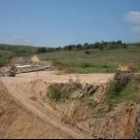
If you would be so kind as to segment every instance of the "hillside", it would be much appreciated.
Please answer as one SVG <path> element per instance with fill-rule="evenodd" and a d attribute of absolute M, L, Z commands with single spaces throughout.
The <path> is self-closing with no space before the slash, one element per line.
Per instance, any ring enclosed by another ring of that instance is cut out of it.
<path fill-rule="evenodd" d="M 69 51 L 65 51 L 63 50 L 55 52 L 47 53 L 42 53 L 38 55 L 42 60 L 52 60 L 54 63 L 54 67 L 55 65 L 58 69 L 62 69 L 67 71 L 68 72 L 88 73 L 92 73 L 96 72 L 103 73 L 112 73 L 116 72 L 117 68 L 117 65 L 120 63 L 128 65 L 136 65 L 138 68 L 138 72 L 140 69 L 140 63 L 139 65 L 140 59 L 140 47 L 138 46 L 128 46 L 127 50 L 122 48 L 118 49 L 104 50 L 92 49 L 88 50 L 88 55 L 85 50 L 81 50 L 75 51 L 77 50 Z"/>
<path fill-rule="evenodd" d="M 70 138 L 70 136 L 66 133 L 60 130 L 48 122 L 48 123 L 39 118 L 38 116 L 31 112 L 26 109 L 25 108 L 25 107 L 12 97 L 9 92 L 9 88 L 7 89 L 1 81 L 0 79 L 0 125 L 0 138 L 27 138 L 25 139 L 30 138 Z"/>
<path fill-rule="evenodd" d="M 112 86 L 107 82 L 114 79 L 112 74 L 74 74 L 56 75 L 54 71 L 41 71 L 37 77 L 35 72 L 31 73 L 20 74 L 15 77 L 2 77 L 0 80 L 0 121 L 1 125 L 0 130 L 0 137 L 3 138 L 117 138 L 139 138 L 139 115 L 140 117 L 139 110 L 139 105 L 140 89 L 139 91 L 140 82 L 139 78 L 132 81 L 130 79 L 129 83 L 123 84 L 123 80 L 127 80 L 127 77 L 123 79 L 120 84 L 121 91 L 117 89 L 120 89 L 116 83 Z"/>
<path fill-rule="evenodd" d="M 10 62 L 10 59 L 14 57 L 21 56 L 25 56 L 23 57 L 34 55 L 32 54 L 37 54 L 40 58 L 41 60 L 46 61 L 51 60 L 56 68 L 61 70 L 65 70 L 66 72 L 89 73 L 99 72 L 104 73 L 109 73 L 116 72 L 117 66 L 120 63 L 128 65 L 135 65 L 139 68 L 137 69 L 140 70 L 140 63 L 139 65 L 140 59 L 140 49 L 139 44 L 127 44 L 120 42 L 122 41 L 118 41 L 116 42 L 106 42 L 90 44 L 86 44 L 86 43 L 82 45 L 80 44 L 74 45 L 70 45 L 62 47 L 53 48 L 49 47 L 38 47 L 30 46 L 16 45 L 0 44 L 0 64 L 1 66 L 5 64 L 5 62 Z"/>

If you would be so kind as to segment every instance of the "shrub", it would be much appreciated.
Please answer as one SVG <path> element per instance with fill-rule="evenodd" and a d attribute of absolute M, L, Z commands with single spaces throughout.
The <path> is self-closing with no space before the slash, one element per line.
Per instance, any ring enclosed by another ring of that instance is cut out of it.
<path fill-rule="evenodd" d="M 79 82 L 73 82 L 73 80 L 70 80 L 69 83 L 63 84 L 53 84 L 49 86 L 48 90 L 47 95 L 51 100 L 58 101 L 63 101 L 69 99 L 71 94 L 75 91 L 83 87 L 82 86 Z"/>
<path fill-rule="evenodd" d="M 37 49 L 37 53 L 45 53 L 46 52 L 46 48 L 44 47 L 40 47 L 38 48 Z"/>
<path fill-rule="evenodd" d="M 116 97 L 120 96 L 120 95 L 123 90 L 133 78 L 133 74 L 129 73 L 116 73 L 115 77 L 114 75 L 114 80 L 112 81 L 110 81 L 109 85 L 106 91 L 107 98 L 110 100 L 111 98 L 111 100 L 116 98 Z"/>
<path fill-rule="evenodd" d="M 115 77 L 114 78 L 115 82 L 114 80 L 115 84 L 115 89 L 117 92 L 121 92 L 126 85 L 133 79 L 133 74 L 131 73 L 126 72 L 122 73 L 116 73 Z"/>
<path fill-rule="evenodd" d="M 59 101 L 57 100 L 59 100 L 61 96 L 61 91 L 60 93 L 58 85 L 54 84 L 55 85 L 50 85 L 48 89 L 49 91 L 47 94 L 51 100 Z"/>
<path fill-rule="evenodd" d="M 91 52 L 86 50 L 85 53 L 85 54 L 89 55 L 90 53 Z"/>
<path fill-rule="evenodd" d="M 92 66 L 90 64 L 85 62 L 86 63 L 81 63 L 81 67 L 85 68 L 90 67 Z"/>
<path fill-rule="evenodd" d="M 101 66 L 104 68 L 108 68 L 108 65 L 105 64 Z"/>

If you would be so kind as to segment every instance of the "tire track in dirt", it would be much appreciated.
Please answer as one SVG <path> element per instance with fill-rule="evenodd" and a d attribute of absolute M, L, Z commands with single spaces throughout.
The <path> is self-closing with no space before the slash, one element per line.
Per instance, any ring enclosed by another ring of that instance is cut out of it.
<path fill-rule="evenodd" d="M 26 92 L 26 87 L 23 88 L 22 86 L 20 87 L 22 84 L 30 82 L 30 81 L 38 79 L 38 78 L 43 80 L 48 83 L 53 83 L 57 82 L 59 83 L 68 82 L 68 80 L 72 78 L 72 79 L 76 80 L 79 79 L 81 83 L 82 82 L 86 82 L 94 84 L 100 84 L 105 83 L 111 79 L 113 79 L 112 78 L 114 74 L 78 74 L 80 75 L 75 74 L 57 75 L 51 72 L 38 72 L 40 73 L 37 78 L 36 73 L 30 73 L 17 75 L 17 77 L 9 77 L 1 78 L 1 80 L 3 83 L 7 88 L 10 94 L 24 106 L 28 110 L 32 112 L 46 122 L 51 124 L 51 125 L 60 129 L 64 132 L 66 132 L 70 137 L 71 138 L 82 138 L 80 139 L 86 138 L 90 138 L 75 128 L 67 126 L 59 120 L 55 112 L 51 110 L 49 105 L 45 105 L 45 108 L 42 107 L 38 104 L 30 99 L 29 100 L 29 96 Z"/>
<path fill-rule="evenodd" d="M 71 138 L 78 138 L 82 139 L 87 138 L 89 137 L 85 135 L 77 130 L 73 128 L 70 128 L 64 124 L 60 122 L 53 117 L 52 116 L 54 115 L 49 114 L 45 114 L 43 111 L 33 104 L 32 103 L 30 100 L 31 99 L 26 98 L 26 94 L 22 93 L 13 86 L 10 86 L 10 85 L 13 81 L 14 79 L 13 78 L 9 78 L 9 80 L 4 78 L 2 78 L 2 81 L 3 83 L 7 88 L 10 94 L 23 105 L 25 105 L 23 106 L 27 108 L 26 109 L 34 113 L 35 114 L 40 118 L 46 122 L 49 123 L 54 126 L 58 128 L 64 132 L 66 132 L 70 137 Z M 46 106 L 46 109 L 48 109 L 50 113 L 49 107 Z"/>

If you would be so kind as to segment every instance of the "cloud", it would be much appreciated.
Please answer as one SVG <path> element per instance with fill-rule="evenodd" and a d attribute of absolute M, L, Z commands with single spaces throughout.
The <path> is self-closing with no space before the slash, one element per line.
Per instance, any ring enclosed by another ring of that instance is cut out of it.
<path fill-rule="evenodd" d="M 134 32 L 139 33 L 140 33 L 140 26 L 134 26 L 132 29 Z"/>
<path fill-rule="evenodd" d="M 140 24 L 140 11 L 132 11 L 128 12 L 125 18 L 126 20 L 132 23 L 136 24 Z"/>
<path fill-rule="evenodd" d="M 140 11 L 130 11 L 125 15 L 124 19 L 126 19 L 124 20 L 130 23 L 132 31 L 139 34 L 140 32 Z"/>

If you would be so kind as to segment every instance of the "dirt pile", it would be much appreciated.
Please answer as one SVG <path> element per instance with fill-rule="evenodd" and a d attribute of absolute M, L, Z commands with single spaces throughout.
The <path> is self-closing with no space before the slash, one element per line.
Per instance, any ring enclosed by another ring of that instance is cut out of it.
<path fill-rule="evenodd" d="M 129 138 L 140 137 L 139 132 L 140 121 L 138 121 L 139 119 L 136 112 L 138 111 L 138 106 L 135 104 L 131 105 L 127 104 L 121 104 L 115 107 L 113 111 L 107 112 L 108 111 L 108 107 L 104 105 L 104 108 L 102 104 L 102 107 L 101 105 L 94 108 L 93 108 L 87 104 L 75 103 L 74 102 L 68 105 L 67 103 L 67 107 L 63 107 L 62 117 L 62 121 L 65 122 L 65 123 L 77 128 L 86 134 L 87 134 L 94 137 L 92 138 Z M 137 124 L 136 122 L 137 120 Z"/>
<path fill-rule="evenodd" d="M 99 138 L 97 137 L 106 138 L 132 138 L 134 133 L 134 131 L 133 131 L 135 126 L 136 112 L 137 107 L 134 105 L 136 107 L 132 108 L 131 109 L 131 105 L 127 104 L 120 104 L 112 111 L 108 113 L 103 117 L 97 118 L 91 118 L 90 121 L 90 125 L 92 129 L 91 128 L 93 136 Z"/>
<path fill-rule="evenodd" d="M 97 87 L 93 85 L 90 84 L 82 86 L 81 90 L 77 90 L 79 91 L 79 95 L 77 94 L 75 98 L 69 98 L 69 100 L 66 100 L 62 102 L 57 103 L 53 102 L 56 107 L 58 112 L 61 113 L 61 121 L 62 121 L 67 124 L 77 128 L 81 131 L 89 135 L 94 137 L 92 138 L 129 138 L 140 137 L 140 135 L 138 134 L 140 126 L 139 115 L 140 110 L 137 103 L 131 102 L 133 103 L 127 102 L 125 102 L 117 104 L 113 109 L 110 105 L 106 103 L 104 95 L 105 91 L 104 93 L 106 87 L 103 86 Z M 82 96 L 78 96 L 82 93 L 84 95 Z M 73 92 L 72 94 L 69 96 L 73 96 Z"/>
<path fill-rule="evenodd" d="M 82 83 L 76 83 L 70 80 L 69 83 L 58 82 L 50 83 L 47 78 L 25 78 L 15 77 L 13 78 L 2 78 L 2 82 L 0 82 L 0 137 L 3 138 L 73 138 L 69 136 L 79 136 L 87 135 L 94 138 L 140 138 L 140 110 L 139 103 L 133 102 L 121 102 L 112 107 L 105 99 L 105 95 L 106 85 L 98 85 L 90 83 L 86 84 Z M 48 94 L 50 85 L 53 89 L 55 86 L 55 90 L 51 90 L 51 93 L 55 95 L 53 98 L 61 98 L 58 100 L 50 100 Z M 11 97 L 15 97 L 19 102 L 17 102 Z M 6 87 L 4 85 L 7 85 L 7 90 Z M 32 112 L 26 111 L 28 110 Z M 59 127 L 61 130 L 60 132 Z"/>
<path fill-rule="evenodd" d="M 8 92 L 8 91 L 1 81 L 0 82 L 0 138 L 70 138 L 65 132 L 61 131 L 48 123 L 47 123 L 43 121 L 33 114 L 28 111 L 24 109 L 24 107 L 20 105 L 18 101 L 16 102 L 11 96 Z"/>
<path fill-rule="evenodd" d="M 61 119 L 64 123 L 69 124 L 88 134 L 89 130 L 89 125 L 87 121 L 88 117 L 89 119 L 90 111 L 90 107 L 86 104 L 82 104 L 81 106 L 80 102 L 75 102 L 74 104 L 74 102 L 68 105 L 67 103 L 67 110 L 65 107 L 65 109 L 63 108 L 62 118 Z"/>
<path fill-rule="evenodd" d="M 30 92 L 36 94 L 34 93 L 39 94 L 41 95 L 46 94 L 47 87 L 48 85 L 46 84 L 48 83 L 41 79 L 37 79 L 35 80 L 31 80 L 28 85 L 28 90 L 29 88 Z"/>

